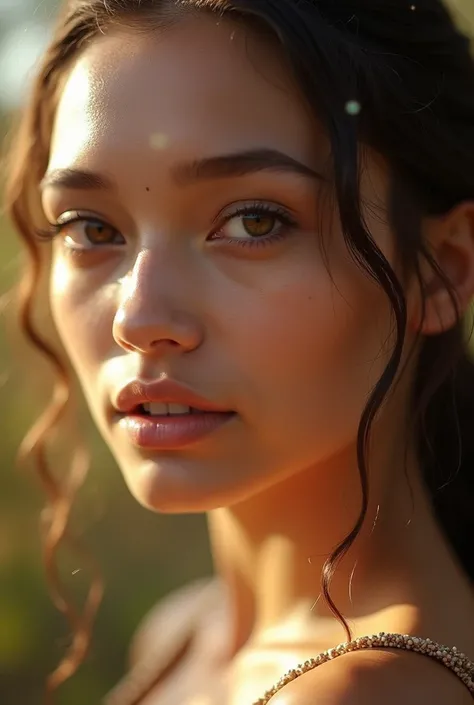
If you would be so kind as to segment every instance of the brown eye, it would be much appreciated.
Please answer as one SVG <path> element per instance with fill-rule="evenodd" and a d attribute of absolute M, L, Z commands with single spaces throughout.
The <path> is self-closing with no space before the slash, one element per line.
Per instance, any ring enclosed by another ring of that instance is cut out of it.
<path fill-rule="evenodd" d="M 242 216 L 242 224 L 247 234 L 253 237 L 263 237 L 270 234 L 274 229 L 276 222 L 276 218 L 271 215 L 248 214 Z"/>
<path fill-rule="evenodd" d="M 61 234 L 64 239 L 64 244 L 71 249 L 82 250 L 90 249 L 93 247 L 116 245 L 125 243 L 125 239 L 115 228 L 99 219 L 77 215 L 68 220 L 58 223 L 56 230 L 57 234 Z"/>
<path fill-rule="evenodd" d="M 121 238 L 118 232 L 111 226 L 97 220 L 91 220 L 89 221 L 84 221 L 84 233 L 91 244 L 112 244 L 117 242 L 117 238 Z"/>
<path fill-rule="evenodd" d="M 224 222 L 222 226 L 211 233 L 210 239 L 236 245 L 249 246 L 255 245 L 260 247 L 264 244 L 270 244 L 279 240 L 297 229 L 298 224 L 285 208 L 279 206 L 262 202 L 249 205 L 234 205 L 235 211 L 223 216 Z"/>

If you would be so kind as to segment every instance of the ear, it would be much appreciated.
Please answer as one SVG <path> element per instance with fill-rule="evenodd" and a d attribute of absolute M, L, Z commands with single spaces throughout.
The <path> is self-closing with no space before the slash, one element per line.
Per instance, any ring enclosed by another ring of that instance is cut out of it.
<path fill-rule="evenodd" d="M 409 325 L 412 330 L 427 335 L 441 334 L 454 326 L 458 319 L 458 315 L 462 317 L 467 311 L 474 298 L 474 200 L 460 204 L 446 215 L 426 220 L 424 227 L 424 240 L 427 250 L 443 274 L 442 277 L 424 257 L 420 262 L 420 270 L 422 281 L 422 287 L 417 283 L 417 291 L 411 293 L 409 304 Z M 450 282 L 450 292 L 444 279 Z M 453 296 L 457 307 L 457 312 L 453 300 Z"/>

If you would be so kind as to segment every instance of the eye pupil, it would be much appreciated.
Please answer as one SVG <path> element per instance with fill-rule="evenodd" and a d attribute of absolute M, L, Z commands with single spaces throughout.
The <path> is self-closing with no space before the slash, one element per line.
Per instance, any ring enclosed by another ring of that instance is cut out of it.
<path fill-rule="evenodd" d="M 89 221 L 85 227 L 85 233 L 88 239 L 93 243 L 100 243 L 113 241 L 115 235 L 113 230 L 111 227 L 99 222 Z"/>
<path fill-rule="evenodd" d="M 264 236 L 268 235 L 273 230 L 275 223 L 275 217 L 270 215 L 252 214 L 243 216 L 243 224 L 247 233 L 253 237 Z"/>

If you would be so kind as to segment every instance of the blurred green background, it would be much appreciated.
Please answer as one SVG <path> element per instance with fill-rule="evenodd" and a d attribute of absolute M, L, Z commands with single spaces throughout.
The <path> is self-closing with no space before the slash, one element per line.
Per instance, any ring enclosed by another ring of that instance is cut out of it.
<path fill-rule="evenodd" d="M 2 421 L 0 447 L 1 486 L 0 497 L 0 705 L 39 705 L 42 700 L 42 686 L 45 675 L 56 666 L 68 641 L 68 631 L 62 618 L 52 606 L 47 593 L 41 560 L 39 525 L 42 495 L 31 468 L 16 470 L 15 457 L 21 438 L 41 408 L 41 400 L 48 392 L 50 381 L 46 369 L 21 341 L 13 319 L 14 307 L 9 292 L 21 270 L 21 254 L 14 234 L 8 224 L 0 219 L 0 417 Z M 81 705 L 100 702 L 102 697 L 119 679 L 124 671 L 130 639 L 140 620 L 162 595 L 192 579 L 209 574 L 212 570 L 203 516 L 162 517 L 143 510 L 130 496 L 114 462 L 82 410 L 93 453 L 93 463 L 86 483 L 78 498 L 74 523 L 100 565 L 106 584 L 106 592 L 96 625 L 93 647 L 86 663 L 78 674 L 60 690 L 58 705 Z M 0 0 L 0 137 L 7 136 L 12 117 L 20 104 L 30 70 L 47 39 L 58 3 L 54 0 Z M 82 601 L 88 582 L 86 572 L 78 561 L 63 555 L 61 573 L 73 597 Z M 474 0 L 452 0 L 451 4 L 459 12 L 460 22 L 471 31 L 474 27 Z"/>

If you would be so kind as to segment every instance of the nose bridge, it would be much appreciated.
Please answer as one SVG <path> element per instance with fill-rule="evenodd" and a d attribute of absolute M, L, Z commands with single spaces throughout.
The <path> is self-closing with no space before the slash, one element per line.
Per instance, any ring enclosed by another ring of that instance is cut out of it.
<path fill-rule="evenodd" d="M 114 320 L 113 330 L 116 341 L 124 348 L 140 350 L 144 352 L 155 351 L 159 342 L 171 342 L 174 346 L 178 345 L 190 349 L 198 345 L 201 335 L 199 323 L 190 310 L 183 291 L 183 274 L 177 271 L 178 265 L 173 263 L 169 248 L 164 246 L 143 248 L 138 254 L 128 274 L 121 280 L 118 306 Z"/>
<path fill-rule="evenodd" d="M 161 256 L 151 248 L 142 248 L 138 254 L 128 274 L 122 280 L 120 307 L 128 310 L 146 315 L 147 308 L 153 307 L 153 300 L 159 296 L 161 300 L 167 297 L 167 285 L 166 280 L 170 274 L 169 269 L 165 261 L 166 256 L 163 252 Z"/>

